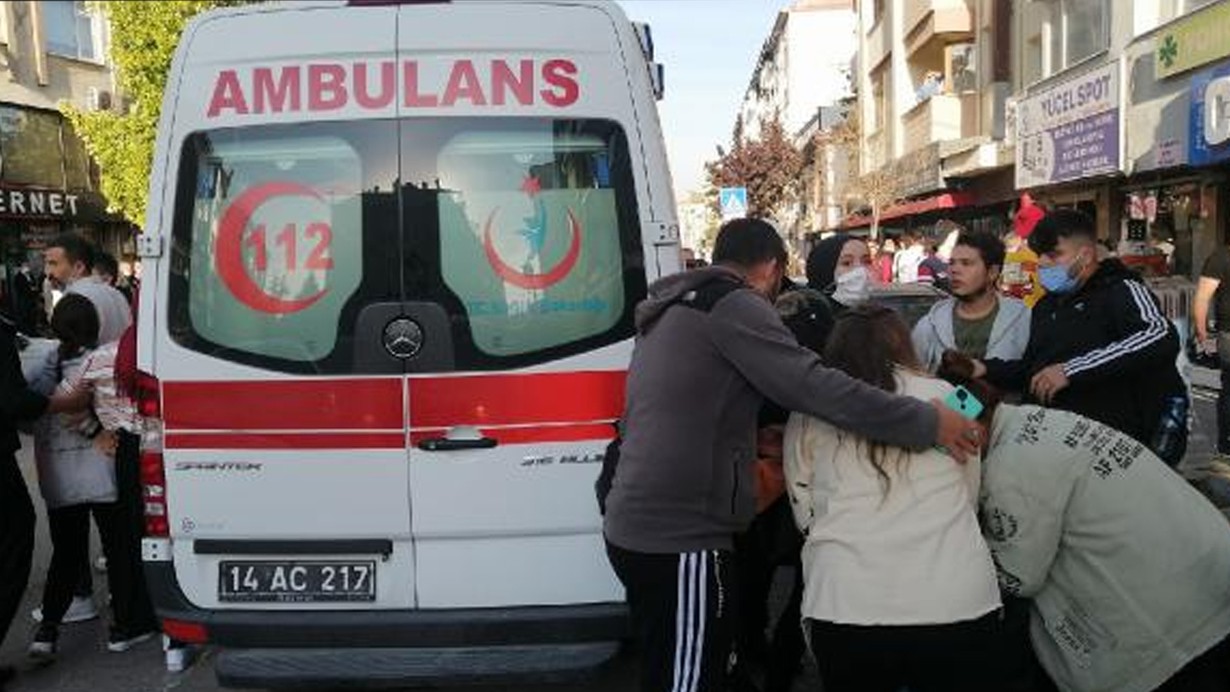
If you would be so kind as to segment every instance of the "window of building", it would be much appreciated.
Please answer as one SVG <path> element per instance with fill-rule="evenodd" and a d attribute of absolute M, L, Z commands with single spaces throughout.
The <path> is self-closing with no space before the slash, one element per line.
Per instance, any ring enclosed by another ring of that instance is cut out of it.
<path fill-rule="evenodd" d="M 1064 69 L 1084 60 L 1107 48 L 1109 15 L 1106 3 L 1099 0 L 1062 0 L 1060 3 L 1063 26 L 1063 55 L 1060 69 Z"/>
<path fill-rule="evenodd" d="M 79 0 L 71 2 L 42 2 L 41 7 L 45 41 L 48 52 L 56 55 L 95 62 L 101 62 L 104 53 L 102 45 L 102 21 L 97 13 L 90 11 L 85 2 Z"/>
<path fill-rule="evenodd" d="M 1133 4 L 1133 30 L 1135 35 L 1139 36 L 1215 2 L 1217 0 L 1136 0 Z"/>
<path fill-rule="evenodd" d="M 1025 22 L 1025 49 L 1023 55 L 1022 73 L 1027 84 L 1061 72 L 1107 49 L 1109 44 L 1109 5 L 1107 0 L 1041 0 L 1028 5 Z"/>
<path fill-rule="evenodd" d="M 885 84 L 885 78 L 886 70 L 883 69 L 872 75 L 872 99 L 873 103 L 870 132 L 878 132 L 885 127 L 887 115 L 887 100 Z"/>
<path fill-rule="evenodd" d="M 1043 50 L 1045 34 L 1049 33 L 1050 7 L 1046 3 L 1027 3 L 1022 10 L 1023 31 L 1022 51 L 1020 55 L 1020 75 L 1024 86 L 1041 80 L 1047 74 L 1046 65 L 1047 51 Z"/>
<path fill-rule="evenodd" d="M 958 94 L 966 92 L 978 90 L 977 61 L 977 53 L 975 44 L 971 42 L 949 45 L 945 51 L 945 91 Z"/>

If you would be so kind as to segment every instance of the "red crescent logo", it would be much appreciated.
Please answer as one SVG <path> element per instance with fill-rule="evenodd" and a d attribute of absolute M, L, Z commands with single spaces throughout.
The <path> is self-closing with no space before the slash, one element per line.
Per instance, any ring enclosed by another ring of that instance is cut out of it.
<path fill-rule="evenodd" d="M 543 289 L 558 283 L 570 273 L 578 260 L 581 248 L 581 227 L 570 208 L 566 214 L 571 238 L 569 249 L 563 258 L 549 271 L 539 274 L 529 274 L 521 272 L 505 263 L 495 248 L 492 239 L 491 227 L 498 209 L 491 212 L 484 226 L 484 247 L 487 259 L 496 274 L 507 283 L 525 289 Z"/>
<path fill-rule="evenodd" d="M 244 266 L 243 253 L 243 234 L 254 212 L 268 200 L 280 196 L 299 196 L 323 201 L 319 194 L 307 186 L 290 182 L 272 182 L 250 188 L 238 197 L 224 212 L 219 222 L 215 253 L 215 268 L 221 280 L 238 300 L 254 310 L 274 314 L 286 314 L 301 311 L 311 306 L 325 295 L 327 288 L 309 297 L 294 300 L 285 300 L 269 294 L 253 281 Z"/>

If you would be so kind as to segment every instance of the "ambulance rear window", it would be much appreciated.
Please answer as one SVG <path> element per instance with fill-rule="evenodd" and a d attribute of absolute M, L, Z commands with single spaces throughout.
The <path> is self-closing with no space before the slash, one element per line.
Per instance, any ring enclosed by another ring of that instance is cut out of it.
<path fill-rule="evenodd" d="M 501 118 L 438 118 L 255 126 L 194 133 L 184 143 L 178 183 L 169 304 L 169 330 L 179 344 L 211 356 L 281 372 L 335 373 L 443 370 L 495 370 L 530 365 L 583 352 L 631 337 L 633 307 L 646 291 L 632 170 L 624 131 L 609 121 Z M 448 317 L 422 336 L 433 344 L 449 343 L 448 359 L 376 363 L 357 354 L 379 348 L 385 326 L 362 316 L 371 309 L 419 310 L 426 305 Z"/>

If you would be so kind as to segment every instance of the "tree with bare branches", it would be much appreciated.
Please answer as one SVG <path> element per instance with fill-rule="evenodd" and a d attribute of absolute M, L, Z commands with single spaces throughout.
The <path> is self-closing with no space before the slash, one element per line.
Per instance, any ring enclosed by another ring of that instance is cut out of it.
<path fill-rule="evenodd" d="M 716 190 L 725 187 L 746 187 L 748 194 L 748 213 L 752 216 L 771 217 L 782 211 L 784 207 L 794 201 L 799 193 L 800 175 L 804 163 L 802 154 L 787 135 L 779 116 L 774 116 L 760 120 L 759 136 L 755 139 L 745 138 L 741 124 L 736 129 L 736 139 L 728 153 L 719 149 L 719 158 L 705 164 L 711 203 L 716 209 L 718 202 Z"/>
<path fill-rule="evenodd" d="M 872 218 L 870 233 L 873 238 L 878 238 L 880 217 L 884 210 L 900 201 L 903 196 L 899 173 L 893 165 L 887 165 L 873 171 L 863 171 L 860 163 L 864 139 L 857 108 L 852 108 L 845 122 L 835 128 L 827 136 L 830 143 L 843 147 L 849 159 L 849 170 L 859 172 L 848 188 L 850 196 L 861 202 L 870 210 Z"/>

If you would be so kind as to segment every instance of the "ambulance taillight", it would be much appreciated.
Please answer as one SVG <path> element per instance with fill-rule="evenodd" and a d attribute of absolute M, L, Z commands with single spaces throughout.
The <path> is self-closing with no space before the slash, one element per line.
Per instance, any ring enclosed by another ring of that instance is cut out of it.
<path fill-rule="evenodd" d="M 150 538 L 169 538 L 169 528 L 163 448 L 163 434 L 160 399 L 160 387 L 158 379 L 146 373 L 138 373 L 136 392 L 137 408 L 145 423 L 139 469 L 144 511 L 145 537 Z"/>

